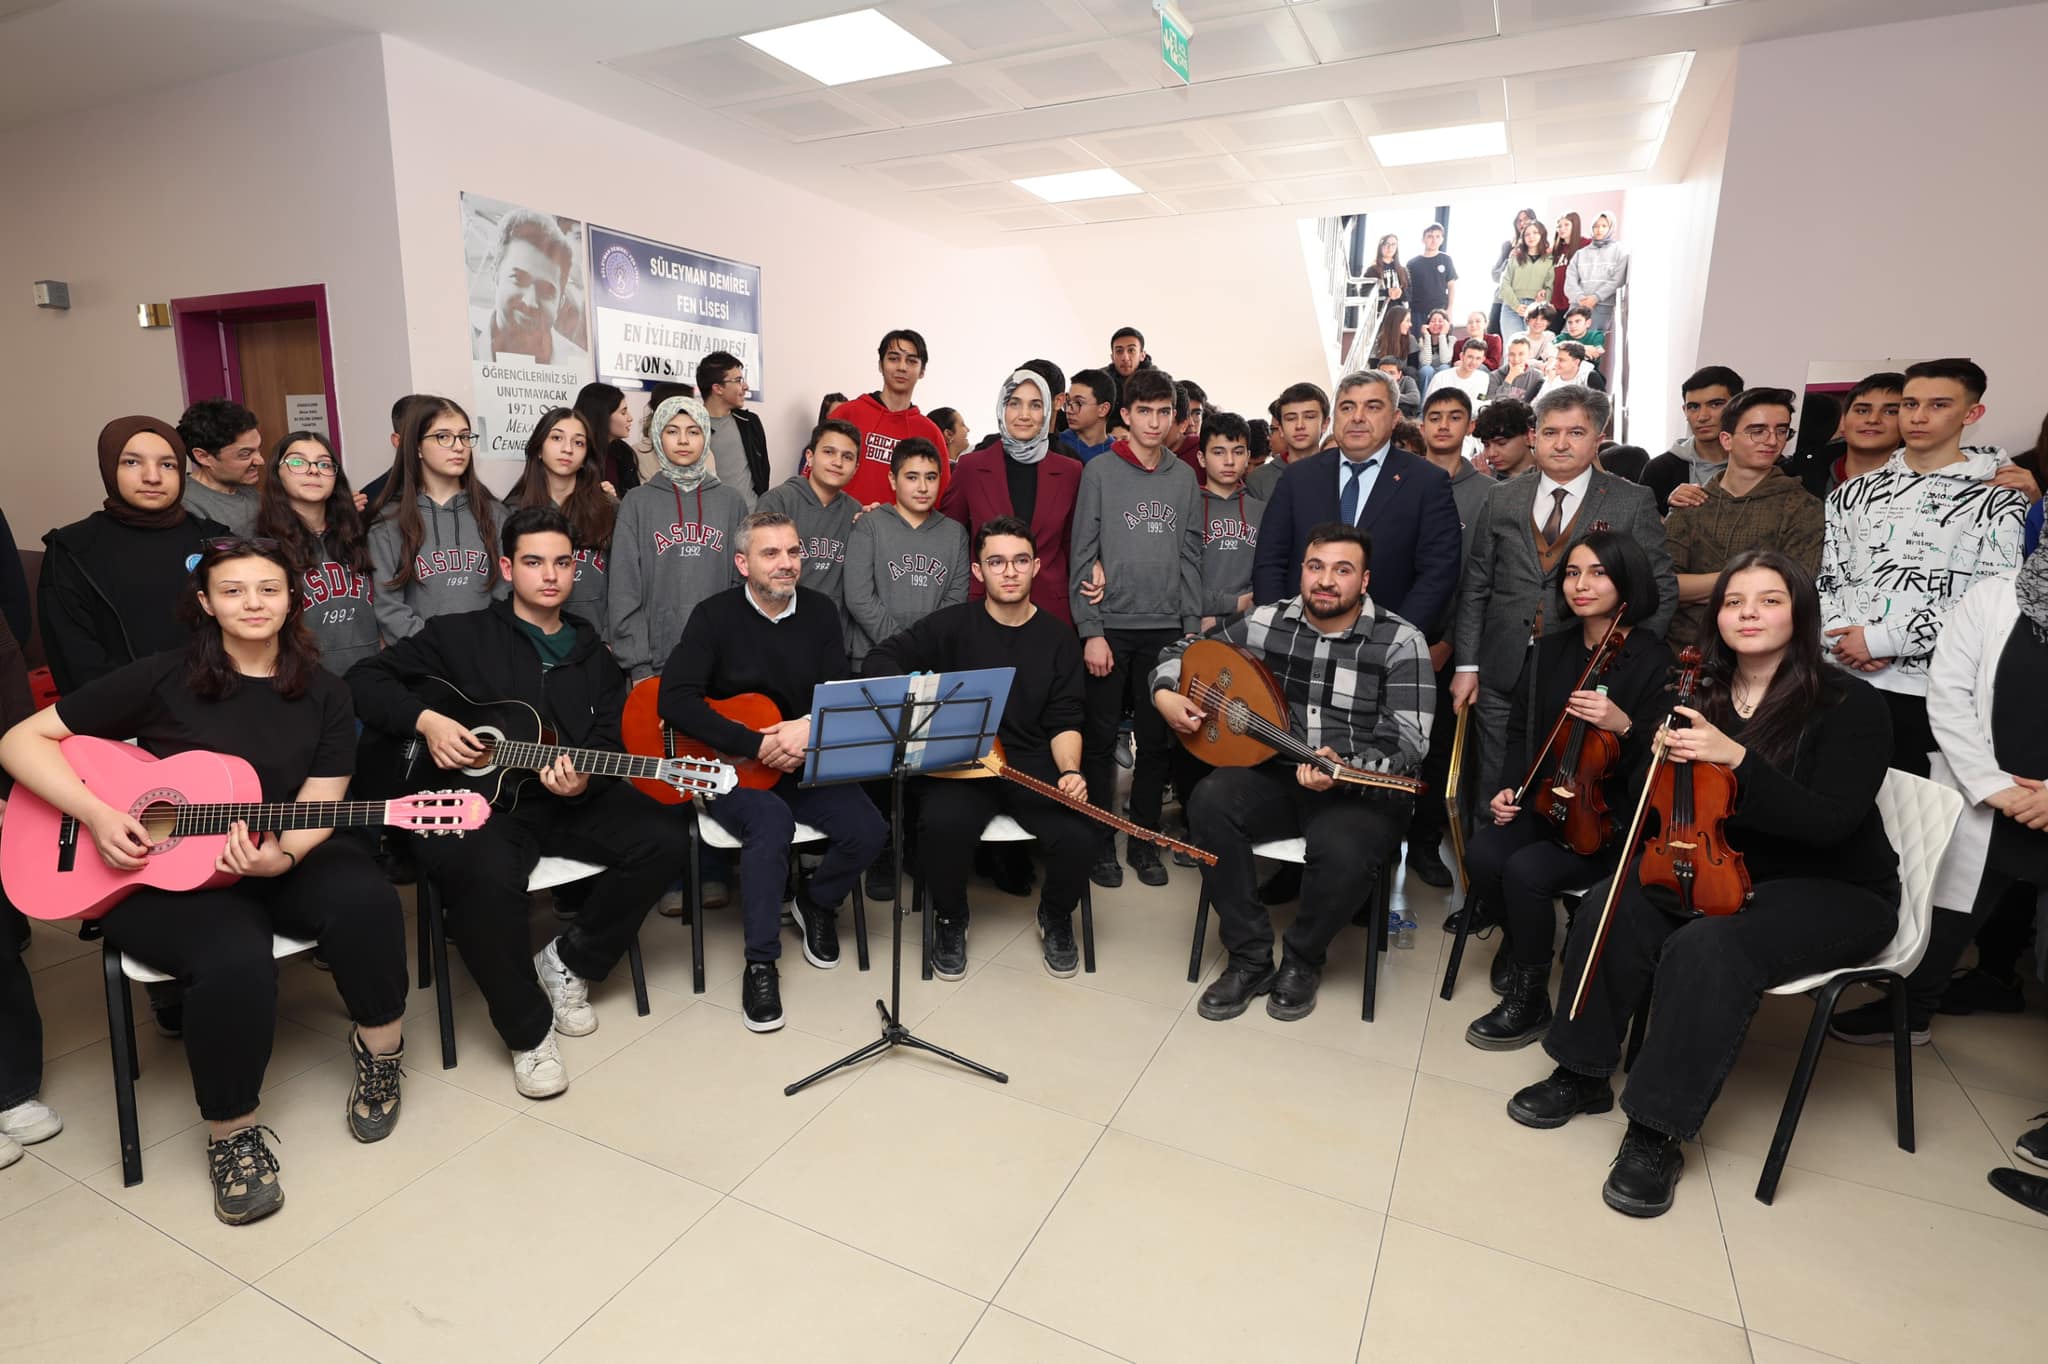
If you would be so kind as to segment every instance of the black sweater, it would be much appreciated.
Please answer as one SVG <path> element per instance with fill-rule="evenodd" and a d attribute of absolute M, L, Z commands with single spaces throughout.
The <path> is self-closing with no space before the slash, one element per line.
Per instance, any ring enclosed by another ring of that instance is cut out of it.
<path fill-rule="evenodd" d="M 1864 680 L 1837 674 L 1832 680 L 1843 689 L 1836 705 L 1825 704 L 1810 718 L 1792 763 L 1784 770 L 1751 753 L 1736 769 L 1739 793 L 1736 812 L 1728 824 L 1729 844 L 1743 854 L 1752 883 L 1801 877 L 1838 880 L 1882 892 L 1897 884 L 1897 858 L 1875 803 L 1892 754 L 1890 710 L 1878 692 Z M 1723 728 L 1739 742 L 1746 723 L 1736 717 Z"/>
<path fill-rule="evenodd" d="M 157 529 L 130 527 L 101 511 L 45 535 L 46 556 L 40 572 L 37 592 L 42 641 L 59 692 L 69 692 L 135 660 L 185 645 L 189 632 L 178 611 L 189 580 L 189 565 L 204 549 L 206 541 L 230 535 L 227 527 L 191 513 L 174 526 Z"/>
<path fill-rule="evenodd" d="M 1039 609 L 1021 626 L 1005 626 L 989 615 L 985 602 L 960 603 L 929 614 L 905 630 L 877 644 L 864 659 L 863 672 L 870 676 L 1008 668 L 1015 669 L 999 731 L 1007 758 L 1015 759 L 1047 751 L 1055 734 L 1082 729 L 1085 689 L 1081 645 L 1072 628 L 1049 612 Z"/>
<path fill-rule="evenodd" d="M 786 720 L 808 715 L 814 688 L 821 682 L 845 679 L 851 675 L 836 603 L 822 593 L 798 585 L 795 612 L 779 622 L 769 620 L 747 600 L 748 587 L 743 584 L 707 598 L 696 607 L 660 675 L 659 714 L 670 727 L 721 752 L 742 757 L 757 756 L 762 736 L 714 712 L 706 700 L 756 692 L 769 696 Z"/>
<path fill-rule="evenodd" d="M 1664 691 L 1673 661 L 1669 648 L 1648 629 L 1631 629 L 1608 673 L 1588 684 L 1591 690 L 1605 684 L 1610 700 L 1631 718 L 1633 729 L 1623 744 L 1620 768 L 1602 783 L 1604 800 L 1624 829 L 1646 767 L 1653 736 L 1668 713 L 1669 703 Z M 1591 656 L 1578 630 L 1543 637 L 1532 665 L 1525 668 L 1513 698 L 1504 752 L 1509 756 L 1500 781 L 1511 789 L 1525 777 L 1536 746 L 1544 741 Z M 1555 772 L 1557 748 L 1545 759 L 1542 780 Z M 1531 704 L 1531 674 L 1534 678 L 1535 704 Z M 1560 735 L 1559 749 L 1569 734 Z"/>

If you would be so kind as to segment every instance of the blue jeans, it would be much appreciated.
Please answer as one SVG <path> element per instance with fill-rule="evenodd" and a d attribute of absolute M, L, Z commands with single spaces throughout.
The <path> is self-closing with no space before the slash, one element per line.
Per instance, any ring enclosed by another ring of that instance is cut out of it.
<path fill-rule="evenodd" d="M 828 848 L 806 891 L 808 902 L 834 912 L 887 842 L 890 826 L 858 785 L 802 787 L 794 776 L 788 776 L 768 791 L 741 787 L 706 803 L 704 812 L 740 841 L 741 902 L 747 962 L 771 962 L 780 957 L 781 894 L 795 826 L 800 821 L 827 836 Z"/>

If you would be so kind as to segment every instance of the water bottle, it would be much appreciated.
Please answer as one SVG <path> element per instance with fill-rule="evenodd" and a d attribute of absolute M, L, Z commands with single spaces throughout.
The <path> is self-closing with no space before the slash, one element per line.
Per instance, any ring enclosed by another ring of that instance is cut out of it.
<path fill-rule="evenodd" d="M 1391 945 L 1396 949 L 1411 950 L 1415 947 L 1417 923 L 1413 919 L 1407 918 L 1399 910 L 1389 910 L 1389 937 Z"/>

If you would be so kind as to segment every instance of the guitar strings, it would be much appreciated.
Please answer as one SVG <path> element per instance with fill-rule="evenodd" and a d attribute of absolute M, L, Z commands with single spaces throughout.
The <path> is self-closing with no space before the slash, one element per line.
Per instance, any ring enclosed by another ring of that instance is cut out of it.
<path fill-rule="evenodd" d="M 1334 776 L 1342 765 L 1309 748 L 1288 731 L 1282 730 L 1247 707 L 1242 717 L 1246 731 L 1265 740 L 1272 746 Z M 1219 702 L 1228 704 L 1233 698 L 1212 683 L 1196 678 L 1190 685 L 1191 699 L 1220 710 Z M 1403 790 L 1412 789 L 1413 783 L 1391 774 L 1367 774 L 1376 780 L 1368 783 Z"/>

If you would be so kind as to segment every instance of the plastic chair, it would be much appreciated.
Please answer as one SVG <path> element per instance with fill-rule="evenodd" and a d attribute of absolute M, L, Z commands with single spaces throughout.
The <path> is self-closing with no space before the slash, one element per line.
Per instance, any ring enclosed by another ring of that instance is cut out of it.
<path fill-rule="evenodd" d="M 922 956 L 921 979 L 933 980 L 932 956 L 935 934 L 934 922 L 936 916 L 925 912 L 928 907 L 927 890 L 921 873 L 912 873 L 912 913 L 922 914 Z M 1009 815 L 998 813 L 984 827 L 978 841 L 986 843 L 1032 842 L 1034 837 Z M 1084 880 L 1080 902 L 1082 933 L 1083 971 L 1089 974 L 1096 971 L 1091 884 Z"/>
<path fill-rule="evenodd" d="M 148 984 L 168 982 L 173 978 L 121 953 L 102 939 L 102 956 L 124 1187 L 131 1187 L 142 1182 L 143 1174 L 134 1084 L 140 1075 L 139 1055 L 135 1039 L 133 1005 L 128 981 Z M 280 960 L 314 949 L 315 942 L 273 936 L 273 959 Z"/>
<path fill-rule="evenodd" d="M 420 988 L 435 987 L 443 1070 L 456 1066 L 455 1024 L 449 978 L 444 906 L 431 877 L 422 872 L 417 883 L 417 926 Z M 530 893 L 598 876 L 608 869 L 604 866 L 561 857 L 542 856 L 527 880 L 527 889 Z M 644 1017 L 650 1013 L 643 959 L 637 934 L 626 952 L 633 982 L 637 1014 Z"/>
<path fill-rule="evenodd" d="M 730 851 L 742 849 L 742 842 L 700 808 L 692 827 L 692 840 L 689 859 L 690 915 L 692 936 L 693 992 L 701 995 L 705 989 L 700 851 L 703 845 Z M 856 877 L 852 894 L 858 970 L 870 970 L 865 907 L 860 881 Z M 825 833 L 798 821 L 792 835 L 790 849 L 792 855 L 805 845 L 828 842 Z"/>
<path fill-rule="evenodd" d="M 1769 994 L 1788 995 L 1815 992 L 1814 1013 L 1755 1194 L 1760 1203 L 1772 1203 L 1840 994 L 1851 984 L 1872 983 L 1887 986 L 1892 1010 L 1898 1148 L 1915 1151 L 1911 1049 L 1906 1008 L 1905 977 L 1916 968 L 1925 952 L 1931 928 L 1931 893 L 1936 873 L 1965 803 L 1954 788 L 1893 769 L 1888 772 L 1876 802 L 1900 864 L 1901 896 L 1897 929 L 1890 945 L 1865 965 L 1813 975 L 1771 987 Z"/>
<path fill-rule="evenodd" d="M 1378 867 L 1365 897 L 1372 943 L 1364 973 L 1362 1020 L 1369 1023 L 1374 1020 L 1380 959 L 1388 950 L 1388 915 L 1390 911 L 1395 868 L 1399 865 L 1399 844 Z M 1303 866 L 1306 862 L 1306 839 L 1298 837 L 1256 844 L 1251 848 L 1255 857 Z M 1210 904 L 1205 882 L 1198 899 L 1188 977 L 1189 983 L 1199 983 Z"/>

